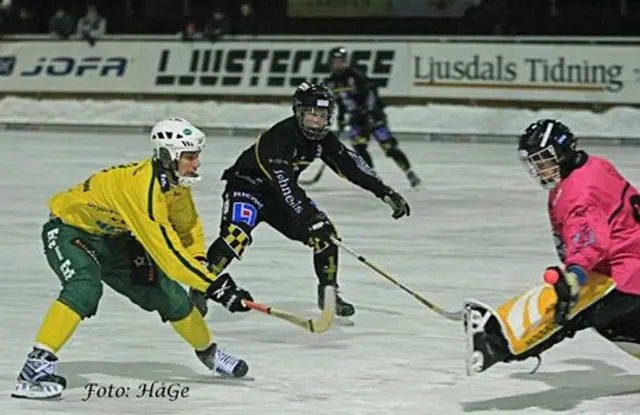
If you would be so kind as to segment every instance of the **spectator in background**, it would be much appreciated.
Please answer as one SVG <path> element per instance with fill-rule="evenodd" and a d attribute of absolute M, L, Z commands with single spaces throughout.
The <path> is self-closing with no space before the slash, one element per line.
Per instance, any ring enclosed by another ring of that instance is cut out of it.
<path fill-rule="evenodd" d="M 9 11 L 10 10 L 12 1 L 10 0 L 0 0 L 0 36 L 7 32 L 8 21 Z"/>
<path fill-rule="evenodd" d="M 210 41 L 214 42 L 220 39 L 224 35 L 228 34 L 230 30 L 230 21 L 222 10 L 216 7 L 213 11 L 211 16 L 207 22 L 204 29 L 204 37 Z"/>
<path fill-rule="evenodd" d="M 181 34 L 182 41 L 191 41 L 195 40 L 198 36 L 197 27 L 195 20 L 190 16 L 185 16 L 185 20 Z"/>
<path fill-rule="evenodd" d="M 260 23 L 250 2 L 248 1 L 243 1 L 240 5 L 239 10 L 240 14 L 234 24 L 234 34 L 256 35 L 260 32 L 259 27 Z"/>
<path fill-rule="evenodd" d="M 53 38 L 67 40 L 73 31 L 73 20 L 71 16 L 63 9 L 59 8 L 55 13 L 49 20 L 49 32 Z"/>
<path fill-rule="evenodd" d="M 77 34 L 80 38 L 88 41 L 91 46 L 95 45 L 96 40 L 105 34 L 107 22 L 102 16 L 100 16 L 95 5 L 87 5 L 87 14 L 78 21 L 77 30 Z"/>
<path fill-rule="evenodd" d="M 11 25 L 14 33 L 24 34 L 37 32 L 37 23 L 31 10 L 25 7 L 20 7 L 18 15 L 16 21 Z"/>

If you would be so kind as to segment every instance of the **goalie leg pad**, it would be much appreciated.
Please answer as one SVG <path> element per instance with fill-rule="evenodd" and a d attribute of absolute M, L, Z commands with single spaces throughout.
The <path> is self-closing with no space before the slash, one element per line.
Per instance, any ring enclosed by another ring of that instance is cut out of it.
<path fill-rule="evenodd" d="M 495 311 L 483 304 L 472 300 L 465 302 L 465 328 L 467 335 L 467 373 L 480 372 L 501 361 L 523 360 L 540 354 L 565 338 L 574 336 L 575 332 L 591 326 L 591 314 L 586 312 L 595 304 L 604 298 L 616 288 L 613 280 L 600 274 L 593 273 L 588 276 L 587 283 L 582 287 L 579 297 L 570 314 L 570 324 L 563 327 L 554 324 L 554 306 L 557 299 L 554 288 L 546 283 L 535 287 L 513 298 L 502 305 Z"/>

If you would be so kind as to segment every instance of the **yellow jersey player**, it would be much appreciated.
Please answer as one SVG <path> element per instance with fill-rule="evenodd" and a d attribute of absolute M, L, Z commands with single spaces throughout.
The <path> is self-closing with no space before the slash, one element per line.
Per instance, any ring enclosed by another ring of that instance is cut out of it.
<path fill-rule="evenodd" d="M 213 275 L 198 257 L 205 257 L 203 229 L 193 201 L 190 186 L 198 180 L 199 156 L 207 138 L 201 131 L 183 119 L 172 118 L 158 122 L 151 131 L 153 157 L 138 162 L 116 166 L 97 172 L 75 187 L 55 195 L 49 200 L 50 218 L 43 227 L 42 238 L 47 261 L 62 283 L 61 293 L 49 309 L 35 338 L 35 345 L 27 357 L 12 395 L 19 398 L 44 399 L 59 397 L 66 386 L 64 378 L 56 373 L 57 355 L 82 320 L 96 314 L 103 289 L 103 282 L 144 310 L 158 313 L 163 322 L 169 322 L 173 328 L 195 351 L 196 356 L 213 372 L 228 376 L 242 377 L 249 371 L 246 362 L 222 351 L 216 345 L 201 314 L 194 308 L 182 283 L 206 293 L 207 297 L 223 305 L 231 312 L 248 311 L 242 300 L 252 300 L 248 292 L 238 287 L 229 274 Z"/>

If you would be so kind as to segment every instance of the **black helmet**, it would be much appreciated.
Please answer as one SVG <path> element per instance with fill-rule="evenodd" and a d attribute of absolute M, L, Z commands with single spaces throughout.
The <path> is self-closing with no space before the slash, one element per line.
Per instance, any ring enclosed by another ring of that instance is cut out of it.
<path fill-rule="evenodd" d="M 300 129 L 307 138 L 313 140 L 320 140 L 324 138 L 329 131 L 335 108 L 335 101 L 330 89 L 323 84 L 313 84 L 305 81 L 298 86 L 293 96 L 293 103 L 292 108 Z M 309 126 L 305 121 L 305 113 L 322 116 L 326 121 L 323 126 Z"/>
<path fill-rule="evenodd" d="M 341 58 L 346 59 L 347 53 L 346 48 L 345 48 L 341 46 L 337 46 L 330 50 L 329 53 L 331 59 L 337 58 Z"/>
<path fill-rule="evenodd" d="M 543 119 L 529 125 L 519 139 L 518 150 L 518 156 L 532 177 L 540 182 L 543 187 L 549 190 L 554 189 L 562 178 L 567 177 L 574 167 L 577 153 L 576 149 L 577 141 L 569 127 L 557 120 L 549 119 Z"/>

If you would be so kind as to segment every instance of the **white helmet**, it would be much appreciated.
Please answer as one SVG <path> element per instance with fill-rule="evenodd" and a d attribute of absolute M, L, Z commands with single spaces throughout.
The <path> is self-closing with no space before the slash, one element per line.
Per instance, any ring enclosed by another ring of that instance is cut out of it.
<path fill-rule="evenodd" d="M 180 186 L 189 187 L 195 182 L 200 180 L 200 175 L 183 177 L 178 174 L 178 162 L 183 152 L 193 152 L 200 151 L 205 147 L 206 135 L 200 130 L 184 119 L 175 117 L 160 121 L 153 126 L 151 133 L 151 141 L 153 148 L 153 158 L 161 161 L 165 168 L 171 168 Z"/>

